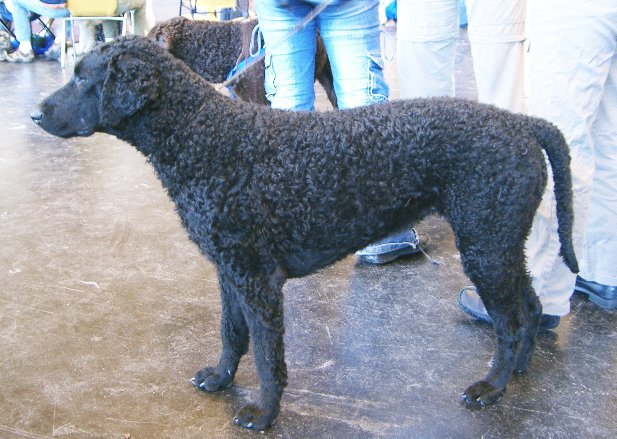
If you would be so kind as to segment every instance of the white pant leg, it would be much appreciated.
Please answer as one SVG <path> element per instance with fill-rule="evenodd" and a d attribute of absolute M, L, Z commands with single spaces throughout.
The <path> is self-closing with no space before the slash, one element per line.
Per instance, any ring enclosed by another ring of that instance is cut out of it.
<path fill-rule="evenodd" d="M 524 112 L 524 52 L 526 0 L 467 0 L 468 31 L 478 92 L 478 98 L 480 102 L 492 104 L 502 108 L 517 112 Z"/>
<path fill-rule="evenodd" d="M 100 24 L 102 21 L 86 20 L 77 20 L 76 23 L 79 30 L 79 53 L 86 53 L 90 51 L 95 46 L 96 42 L 96 25 Z"/>
<path fill-rule="evenodd" d="M 580 256 L 581 277 L 604 285 L 617 286 L 617 50 L 613 55 L 612 62 L 608 77 L 604 87 L 604 93 L 596 120 L 592 126 L 592 138 L 594 147 L 595 171 L 592 185 L 584 251 Z"/>
<path fill-rule="evenodd" d="M 458 34 L 458 0 L 397 0 L 397 61 L 401 98 L 408 98 L 438 96 L 454 96 L 454 81 L 453 77 L 456 41 Z"/>
<path fill-rule="evenodd" d="M 572 159 L 571 168 L 573 179 L 575 221 L 573 236 L 575 251 L 580 261 L 583 252 L 586 223 L 595 165 L 591 128 L 597 114 L 614 51 L 616 33 L 611 26 L 611 19 L 603 8 L 617 9 L 617 4 L 611 7 L 605 0 L 544 0 L 529 5 L 529 21 L 533 37 L 530 43 L 529 64 L 529 94 L 528 107 L 529 113 L 549 120 L 557 125 L 564 134 L 569 146 Z M 571 273 L 558 255 L 559 247 L 556 231 L 556 218 L 552 188 L 550 184 L 534 219 L 532 231 L 527 243 L 528 263 L 535 289 L 547 314 L 564 315 L 569 312 L 569 299 L 573 291 L 576 275 Z"/>
<path fill-rule="evenodd" d="M 146 0 L 118 0 L 117 14 L 123 14 L 127 11 L 133 9 L 135 10 L 134 16 L 135 24 L 135 29 L 133 29 L 134 34 L 142 36 L 145 36 L 154 23 L 148 23 L 151 21 L 146 2 Z"/>

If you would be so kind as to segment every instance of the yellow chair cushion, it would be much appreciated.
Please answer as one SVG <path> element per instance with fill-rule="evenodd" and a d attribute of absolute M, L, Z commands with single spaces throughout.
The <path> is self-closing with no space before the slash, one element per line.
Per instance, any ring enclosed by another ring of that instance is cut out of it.
<path fill-rule="evenodd" d="M 95 17 L 102 16 L 116 16 L 117 4 L 117 0 L 99 0 L 95 1 L 83 0 L 67 0 L 67 7 L 71 14 L 72 15 L 78 17 L 86 17 L 91 16 Z"/>
<path fill-rule="evenodd" d="M 196 9 L 199 11 L 205 11 L 212 12 L 218 9 L 225 8 L 232 8 L 236 6 L 236 0 L 196 0 Z"/>

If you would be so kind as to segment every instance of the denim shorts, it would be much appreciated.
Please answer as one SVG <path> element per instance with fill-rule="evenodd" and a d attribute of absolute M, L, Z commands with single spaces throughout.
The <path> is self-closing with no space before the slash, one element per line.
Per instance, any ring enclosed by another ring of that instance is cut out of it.
<path fill-rule="evenodd" d="M 320 1 L 298 0 L 289 0 L 287 7 L 279 6 L 277 0 L 258 0 L 255 6 L 266 45 L 266 94 L 274 108 L 305 110 L 314 110 L 314 79 L 316 40 L 318 30 L 323 40 L 331 63 L 339 108 L 351 108 L 386 101 L 390 93 L 384 78 L 380 44 L 380 30 L 378 10 L 379 0 L 353 1 L 335 1 L 324 10 L 302 30 L 290 35 L 297 23 L 310 13 Z"/>

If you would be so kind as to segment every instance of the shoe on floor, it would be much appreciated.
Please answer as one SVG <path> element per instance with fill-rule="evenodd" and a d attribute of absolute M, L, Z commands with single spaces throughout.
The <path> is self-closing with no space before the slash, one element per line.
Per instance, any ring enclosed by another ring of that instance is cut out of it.
<path fill-rule="evenodd" d="M 609 286 L 586 280 L 579 276 L 577 276 L 574 292 L 584 294 L 588 296 L 590 301 L 595 303 L 605 309 L 617 309 L 617 286 Z"/>
<path fill-rule="evenodd" d="M 461 290 L 457 299 L 458 305 L 464 312 L 478 320 L 492 325 L 492 320 L 485 308 L 479 295 L 475 287 L 466 287 Z M 540 319 L 539 330 L 550 330 L 556 328 L 560 321 L 560 317 L 546 314 L 542 314 Z"/>
<path fill-rule="evenodd" d="M 377 243 L 368 246 L 355 253 L 359 261 L 371 264 L 384 264 L 395 260 L 400 257 L 418 253 L 423 251 L 427 248 L 430 240 L 427 234 L 420 234 L 413 228 L 408 231 L 390 236 Z"/>
<path fill-rule="evenodd" d="M 55 60 L 60 60 L 61 52 L 61 48 L 60 44 L 56 43 L 54 43 L 44 54 L 47 58 Z"/>
<path fill-rule="evenodd" d="M 19 48 L 13 52 L 6 55 L 6 61 L 14 63 L 29 63 L 34 61 L 35 57 L 33 51 L 22 52 Z"/>
<path fill-rule="evenodd" d="M 12 49 L 11 39 L 9 34 L 8 33 L 4 31 L 0 31 L 0 50 L 9 51 Z"/>

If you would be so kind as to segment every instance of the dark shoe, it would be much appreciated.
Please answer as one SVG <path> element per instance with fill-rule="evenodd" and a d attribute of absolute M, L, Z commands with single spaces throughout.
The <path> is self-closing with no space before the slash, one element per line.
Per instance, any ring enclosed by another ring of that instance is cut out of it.
<path fill-rule="evenodd" d="M 359 261 L 371 264 L 384 264 L 392 261 L 400 257 L 422 252 L 427 248 L 430 241 L 428 235 L 419 235 L 413 227 L 411 230 L 397 235 L 390 236 L 383 240 L 375 244 L 370 245 L 361 250 L 356 253 Z"/>
<path fill-rule="evenodd" d="M 574 291 L 578 293 L 587 295 L 591 301 L 605 309 L 617 309 L 617 286 L 609 286 L 586 280 L 577 275 Z"/>
<path fill-rule="evenodd" d="M 492 320 L 485 308 L 479 295 L 475 287 L 465 287 L 460 292 L 457 301 L 459 306 L 464 312 L 481 321 L 492 325 Z M 540 319 L 539 330 L 550 330 L 556 328 L 560 321 L 560 317 L 546 314 L 542 314 Z"/>

